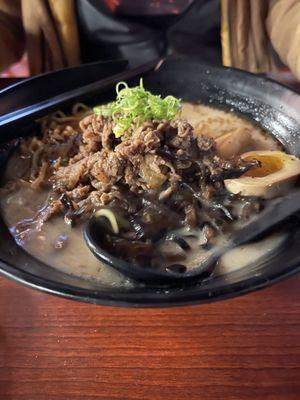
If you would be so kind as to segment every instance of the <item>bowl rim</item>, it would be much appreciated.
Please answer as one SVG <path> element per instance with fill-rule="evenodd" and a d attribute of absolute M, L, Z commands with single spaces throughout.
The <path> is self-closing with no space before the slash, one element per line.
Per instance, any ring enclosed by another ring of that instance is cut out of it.
<path fill-rule="evenodd" d="M 201 293 L 192 291 L 164 291 L 162 300 L 161 291 L 151 292 L 144 292 L 141 300 L 141 292 L 113 292 L 82 288 L 82 289 L 72 285 L 56 282 L 49 279 L 37 276 L 29 272 L 24 271 L 7 263 L 0 262 L 0 274 L 9 279 L 28 287 L 53 295 L 73 300 L 100 305 L 141 308 L 175 307 L 180 306 L 194 305 L 223 300 L 236 297 L 245 294 L 270 286 L 300 272 L 300 263 L 291 264 L 287 270 L 283 273 L 277 272 L 266 275 L 256 275 L 243 281 L 230 284 L 214 290 L 207 289 Z M 195 285 L 191 288 L 195 289 Z"/>

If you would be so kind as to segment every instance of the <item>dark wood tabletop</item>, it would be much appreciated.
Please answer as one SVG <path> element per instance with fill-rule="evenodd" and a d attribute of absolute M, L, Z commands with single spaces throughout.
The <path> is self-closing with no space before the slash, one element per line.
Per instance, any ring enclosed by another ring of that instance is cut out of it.
<path fill-rule="evenodd" d="M 0 400 L 135 400 L 139 399 L 190 400 L 300 400 L 300 276 L 298 275 L 266 289 L 233 299 L 206 305 L 166 309 L 131 309 L 95 306 L 66 300 L 29 289 L 0 277 Z"/>

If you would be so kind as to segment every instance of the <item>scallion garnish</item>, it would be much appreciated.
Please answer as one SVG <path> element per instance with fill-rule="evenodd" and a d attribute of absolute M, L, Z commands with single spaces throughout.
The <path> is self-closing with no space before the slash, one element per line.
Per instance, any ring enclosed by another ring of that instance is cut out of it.
<path fill-rule="evenodd" d="M 146 90 L 143 85 L 143 81 L 141 78 L 139 86 L 130 88 L 125 82 L 119 82 L 116 87 L 117 98 L 115 102 L 112 102 L 104 106 L 98 106 L 94 108 L 94 113 L 106 116 L 111 116 L 115 124 L 114 131 L 115 136 L 118 138 L 123 135 L 123 133 L 133 126 L 137 127 L 141 126 L 144 121 L 153 119 L 158 120 L 169 120 L 173 119 L 180 109 L 181 105 L 180 100 L 172 96 L 168 96 L 163 98 L 159 95 L 155 95 Z"/>

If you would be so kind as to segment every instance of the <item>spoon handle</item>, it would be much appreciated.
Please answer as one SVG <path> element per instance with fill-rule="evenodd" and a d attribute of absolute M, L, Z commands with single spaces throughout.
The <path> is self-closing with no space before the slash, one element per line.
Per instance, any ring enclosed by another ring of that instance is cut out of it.
<path fill-rule="evenodd" d="M 300 189 L 296 189 L 288 194 L 269 201 L 265 209 L 243 225 L 240 229 L 238 229 L 228 238 L 224 244 L 218 245 L 209 250 L 205 261 L 201 264 L 200 268 L 194 270 L 190 273 L 187 273 L 184 277 L 188 278 L 195 277 L 203 271 L 207 270 L 218 261 L 219 258 L 228 251 L 236 247 L 246 243 L 258 236 L 295 213 L 300 210 Z"/>
<path fill-rule="evenodd" d="M 264 210 L 257 215 L 247 223 L 239 230 L 235 233 L 231 239 L 231 245 L 236 246 L 240 245 L 247 242 L 256 237 L 260 234 L 266 231 L 270 228 L 283 221 L 287 218 L 295 213 L 300 210 L 300 189 L 297 189 L 284 196 L 280 197 L 270 200 Z"/>

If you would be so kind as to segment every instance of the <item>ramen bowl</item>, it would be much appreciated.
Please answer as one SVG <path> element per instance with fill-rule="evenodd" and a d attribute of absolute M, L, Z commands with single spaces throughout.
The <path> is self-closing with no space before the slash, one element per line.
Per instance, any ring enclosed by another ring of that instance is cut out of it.
<path fill-rule="evenodd" d="M 298 249 L 300 242 L 300 229 L 295 225 L 290 233 L 283 230 L 275 235 L 276 244 L 273 250 L 267 252 L 261 257 L 250 257 L 246 265 L 241 268 L 234 267 L 220 270 L 203 280 L 199 278 L 187 283 L 178 281 L 172 284 L 132 283 L 125 285 L 108 285 L 100 280 L 77 277 L 58 270 L 35 258 L 18 246 L 1 218 L 0 227 L 1 234 L 0 249 L 0 274 L 33 288 L 71 299 L 97 304 L 137 307 L 161 307 L 203 303 L 232 297 L 270 285 L 299 271 L 300 267 L 300 254 Z M 239 115 L 266 131 L 282 145 L 286 152 L 299 157 L 300 153 L 300 96 L 295 92 L 271 80 L 232 68 L 220 68 L 203 65 L 197 62 L 169 60 L 165 62 L 158 68 L 143 75 L 145 87 L 155 93 L 176 96 L 184 101 L 202 104 Z M 89 95 L 84 93 L 77 99 L 92 105 L 113 99 L 113 88 L 108 88 L 104 91 L 94 92 Z M 2 151 L 2 165 L 0 174 L 4 174 L 4 165 L 9 152 Z M 135 85 L 141 76 L 137 76 L 127 82 Z M 21 137 L 24 133 L 22 127 L 16 127 L 20 132 Z M 237 256 L 233 254 L 232 261 Z"/>

